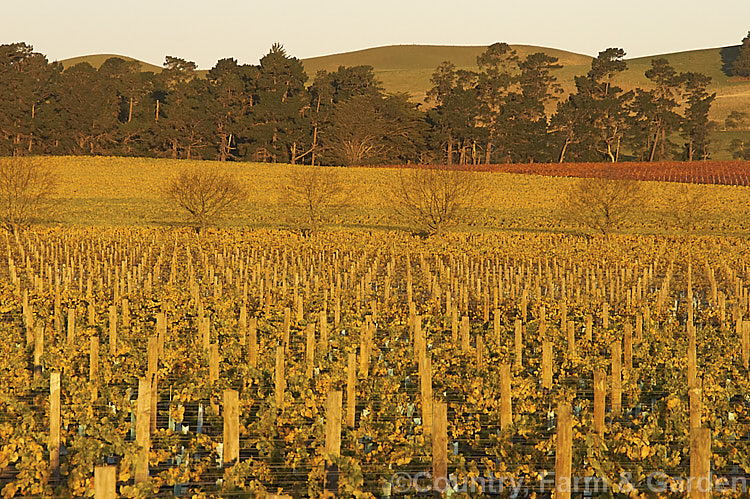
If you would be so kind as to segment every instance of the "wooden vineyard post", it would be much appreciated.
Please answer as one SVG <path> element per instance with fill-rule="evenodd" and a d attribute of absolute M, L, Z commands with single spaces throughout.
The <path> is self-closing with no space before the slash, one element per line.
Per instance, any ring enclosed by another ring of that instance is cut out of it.
<path fill-rule="evenodd" d="M 149 376 L 155 374 L 158 368 L 158 343 L 156 337 L 150 336 L 147 341 L 147 371 Z"/>
<path fill-rule="evenodd" d="M 520 370 L 522 367 L 523 337 L 523 325 L 520 319 L 516 319 L 515 322 L 515 370 Z"/>
<path fill-rule="evenodd" d="M 465 353 L 469 351 L 470 345 L 470 333 L 469 316 L 463 316 L 461 322 L 460 326 L 461 340 L 461 351 Z"/>
<path fill-rule="evenodd" d="M 340 457 L 341 441 L 342 401 L 342 391 L 329 391 L 327 395 L 326 405 L 325 426 L 325 453 L 333 459 Z M 336 464 L 326 460 L 326 468 L 324 488 L 327 494 L 322 497 L 333 496 L 334 498 L 337 493 L 336 486 L 338 482 L 338 468 Z"/>
<path fill-rule="evenodd" d="M 371 351 L 370 338 L 371 330 L 369 321 L 365 321 L 367 322 L 362 326 L 360 336 L 360 359 L 359 366 L 360 374 L 365 378 L 367 378 L 369 372 L 369 368 Z"/>
<path fill-rule="evenodd" d="M 34 327 L 34 380 L 37 381 L 42 378 L 42 372 L 41 357 L 44 352 L 44 327 L 41 321 L 38 321 Z"/>
<path fill-rule="evenodd" d="M 496 308 L 493 312 L 493 325 L 495 341 L 498 346 L 500 344 L 501 336 L 501 332 L 500 321 L 501 317 L 500 310 Z"/>
<path fill-rule="evenodd" d="M 745 321 L 741 319 L 737 319 L 737 327 L 741 336 L 741 344 L 742 360 L 744 369 L 747 370 L 750 366 L 750 321 Z"/>
<path fill-rule="evenodd" d="M 257 326 L 257 318 L 254 317 L 249 320 L 247 339 L 248 355 L 249 365 L 253 368 L 257 367 L 258 351 Z"/>
<path fill-rule="evenodd" d="M 602 370 L 598 369 L 594 373 L 594 421 L 595 431 L 601 436 L 603 436 L 605 429 L 606 396 L 606 375 Z"/>
<path fill-rule="evenodd" d="M 576 348 L 575 329 L 575 325 L 573 321 L 567 321 L 567 334 L 568 354 L 571 359 L 576 357 Z"/>
<path fill-rule="evenodd" d="M 539 313 L 538 311 L 539 316 L 538 320 L 539 322 L 537 334 L 540 338 L 546 337 L 547 324 L 546 319 L 546 310 L 544 305 L 539 307 Z"/>
<path fill-rule="evenodd" d="M 53 319 L 54 329 L 60 333 L 62 327 L 61 320 L 61 303 L 59 283 L 58 281 L 55 286 L 55 293 L 53 315 Z"/>
<path fill-rule="evenodd" d="M 109 307 L 109 350 L 111 356 L 117 355 L 117 313 L 116 306 L 113 305 Z"/>
<path fill-rule="evenodd" d="M 50 418 L 49 422 L 50 428 L 49 442 L 50 466 L 50 470 L 53 482 L 56 483 L 59 478 L 60 458 L 60 437 L 61 417 L 60 394 L 61 387 L 60 372 L 53 372 L 50 376 Z"/>
<path fill-rule="evenodd" d="M 414 315 L 412 321 L 412 341 L 414 346 L 414 350 L 417 356 L 418 361 L 426 350 L 425 338 L 422 333 L 421 320 L 421 315 Z"/>
<path fill-rule="evenodd" d="M 587 314 L 585 317 L 585 332 L 586 330 L 585 336 L 587 341 L 590 342 L 593 340 L 593 318 L 591 314 Z"/>
<path fill-rule="evenodd" d="M 419 359 L 419 370 L 422 408 L 422 423 L 424 437 L 432 436 L 433 418 L 432 410 L 433 406 L 432 368 L 431 361 L 431 357 L 426 354 Z"/>
<path fill-rule="evenodd" d="M 335 299 L 334 318 L 334 324 L 337 328 L 339 326 L 341 317 L 341 299 L 339 295 L 337 295 Z"/>
<path fill-rule="evenodd" d="M 635 342 L 637 343 L 641 343 L 642 341 L 643 329 L 643 318 L 642 314 L 638 313 L 636 317 L 635 338 Z"/>
<path fill-rule="evenodd" d="M 151 380 L 148 377 L 139 379 L 136 419 L 136 444 L 138 448 L 138 453 L 136 458 L 134 476 L 135 484 L 140 484 L 148 481 L 149 470 L 150 435 L 151 417 Z"/>
<path fill-rule="evenodd" d="M 219 344 L 217 343 L 211 343 L 209 349 L 209 382 L 212 383 L 219 379 L 219 348 L 218 350 Z"/>
<path fill-rule="evenodd" d="M 451 320 L 451 339 L 454 346 L 458 340 L 459 323 L 457 310 L 455 307 L 452 309 Z"/>
<path fill-rule="evenodd" d="M 711 430 L 708 428 L 692 428 L 690 431 L 690 465 L 689 496 L 691 499 L 698 498 L 702 499 L 711 497 L 711 478 L 710 474 L 711 462 Z"/>
<path fill-rule="evenodd" d="M 325 446 L 326 453 L 337 458 L 340 454 L 341 440 L 341 429 L 342 395 L 342 391 L 329 391 L 327 396 L 326 411 L 326 422 L 325 429 L 326 433 Z"/>
<path fill-rule="evenodd" d="M 129 302 L 127 298 L 122 298 L 122 325 L 126 328 L 130 327 L 130 321 Z"/>
<path fill-rule="evenodd" d="M 688 388 L 693 388 L 696 386 L 697 370 L 696 343 L 695 335 L 690 335 L 688 347 L 687 358 L 687 371 L 688 369 L 687 378 Z"/>
<path fill-rule="evenodd" d="M 500 365 L 500 395 L 501 411 L 500 415 L 501 429 L 506 431 L 512 424 L 512 406 L 511 391 L 512 377 L 510 364 L 504 363 Z"/>
<path fill-rule="evenodd" d="M 164 347 L 164 343 L 166 339 L 167 330 L 166 313 L 164 312 L 160 312 L 156 314 L 156 333 L 158 352 L 159 356 L 163 356 Z"/>
<path fill-rule="evenodd" d="M 552 367 L 552 343 L 548 340 L 543 340 L 542 361 L 542 388 L 550 390 L 552 387 L 553 376 Z"/>
<path fill-rule="evenodd" d="M 320 342 L 322 347 L 327 351 L 328 339 L 328 323 L 327 314 L 326 310 L 321 310 L 319 314 Z"/>
<path fill-rule="evenodd" d="M 75 341 L 75 307 L 69 306 L 67 314 L 67 341 L 68 345 L 73 345 Z"/>
<path fill-rule="evenodd" d="M 151 433 L 155 433 L 157 430 L 157 419 L 158 413 L 157 409 L 158 405 L 158 375 L 155 371 L 151 376 L 151 401 L 150 420 L 151 418 L 150 427 Z"/>
<path fill-rule="evenodd" d="M 284 313 L 283 320 L 282 340 L 282 344 L 284 347 L 285 351 L 288 349 L 288 345 L 290 336 L 291 320 L 291 310 L 289 307 L 285 307 L 283 313 Z"/>
<path fill-rule="evenodd" d="M 702 390 L 698 387 L 689 389 L 690 419 L 690 429 L 702 427 L 701 419 L 702 421 Z"/>
<path fill-rule="evenodd" d="M 306 329 L 306 377 L 312 377 L 313 373 L 314 366 L 315 352 L 315 327 L 314 323 L 308 323 Z"/>
<path fill-rule="evenodd" d="M 301 323 L 304 318 L 304 303 L 302 295 L 298 295 L 296 299 L 295 319 L 297 323 Z"/>
<path fill-rule="evenodd" d="M 99 336 L 91 336 L 90 341 L 90 347 L 89 351 L 90 355 L 89 374 L 89 382 L 91 386 L 92 398 L 94 400 L 98 397 L 97 382 L 98 376 L 99 354 Z"/>
<path fill-rule="evenodd" d="M 571 496 L 572 483 L 571 479 L 572 467 L 572 420 L 571 405 L 562 402 L 558 407 L 557 412 L 557 436 L 555 466 L 555 487 L 557 499 L 569 499 Z"/>
<path fill-rule="evenodd" d="M 114 499 L 117 497 L 116 490 L 117 468 L 116 466 L 96 466 L 94 470 L 94 499 Z"/>
<path fill-rule="evenodd" d="M 199 316 L 198 320 L 199 324 L 199 335 L 202 336 L 202 340 L 204 351 L 209 349 L 211 344 L 211 323 L 209 317 L 205 317 L 201 318 Z"/>
<path fill-rule="evenodd" d="M 283 407 L 285 386 L 284 361 L 284 346 L 278 346 L 276 352 L 275 375 L 275 401 L 277 410 L 281 410 Z"/>
<path fill-rule="evenodd" d="M 602 326 L 605 330 L 609 328 L 609 303 L 605 301 L 603 304 L 602 317 Z"/>
<path fill-rule="evenodd" d="M 239 315 L 238 322 L 239 342 L 241 346 L 245 346 L 247 343 L 247 323 L 248 325 L 247 316 L 247 307 L 244 302 L 240 309 L 240 313 Z"/>
<path fill-rule="evenodd" d="M 223 464 L 233 464 L 239 461 L 239 394 L 236 390 L 226 389 L 223 394 L 224 413 L 223 414 Z"/>
<path fill-rule="evenodd" d="M 633 368 L 633 360 L 632 355 L 633 339 L 632 326 L 630 323 L 626 323 L 624 329 L 624 345 L 623 349 L 624 359 L 624 367 L 626 372 L 630 373 Z"/>
<path fill-rule="evenodd" d="M 614 341 L 611 346 L 612 359 L 611 364 L 611 374 L 612 380 L 611 384 L 612 390 L 612 400 L 611 404 L 612 408 L 612 413 L 616 415 L 620 414 L 622 406 L 622 347 L 620 341 Z"/>
<path fill-rule="evenodd" d="M 158 386 L 158 364 L 159 358 L 158 337 L 150 336 L 147 343 L 147 354 L 148 360 L 146 377 L 151 383 L 150 394 L 151 398 L 150 419 L 151 417 L 150 428 L 152 433 L 156 433 L 157 423 Z"/>
<path fill-rule="evenodd" d="M 327 325 L 323 330 L 323 325 L 321 321 L 321 328 L 319 341 L 320 347 L 320 351 L 325 354 L 328 353 L 329 342 L 328 335 L 328 329 Z M 321 312 L 321 316 L 324 315 L 325 312 Z"/>
<path fill-rule="evenodd" d="M 23 323 L 26 328 L 27 340 L 27 344 L 34 340 L 30 337 L 33 333 L 32 329 L 34 324 L 33 315 L 30 308 L 29 308 L 28 289 L 24 289 L 23 293 L 22 304 L 22 313 Z"/>
<path fill-rule="evenodd" d="M 347 426 L 353 429 L 355 425 L 356 409 L 356 392 L 357 374 L 356 353 L 351 352 L 348 354 L 347 371 L 347 383 L 346 387 L 347 399 L 346 422 Z"/>
<path fill-rule="evenodd" d="M 448 488 L 447 457 L 448 448 L 447 431 L 447 403 L 433 403 L 433 427 L 432 450 L 432 466 L 433 488 L 436 492 L 445 492 Z"/>
<path fill-rule="evenodd" d="M 484 368 L 484 343 L 482 334 L 477 334 L 476 338 L 475 359 L 475 363 L 477 370 Z"/>

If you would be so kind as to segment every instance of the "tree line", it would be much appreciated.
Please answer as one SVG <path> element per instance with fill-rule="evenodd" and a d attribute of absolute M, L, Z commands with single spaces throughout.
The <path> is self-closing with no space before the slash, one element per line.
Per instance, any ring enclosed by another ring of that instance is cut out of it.
<path fill-rule="evenodd" d="M 281 45 L 275 44 L 257 65 L 239 64 L 234 58 L 221 59 L 203 76 L 192 61 L 167 56 L 161 73 L 143 72 L 138 62 L 111 57 L 97 69 L 85 62 L 64 68 L 23 42 L 0 46 L 0 155 L 110 155 L 334 165 L 426 163 L 467 165 L 479 163 L 707 159 L 714 126 L 708 115 L 716 94 L 709 92 L 710 78 L 697 72 L 678 73 L 665 59 L 655 59 L 646 74 L 652 88 L 626 91 L 614 84 L 618 75 L 627 69 L 624 49 L 610 48 L 598 54 L 586 75 L 575 77 L 575 90 L 566 98 L 554 73 L 560 66 L 556 58 L 540 52 L 522 58 L 506 43 L 495 43 L 477 58 L 477 70 L 467 71 L 445 61 L 434 71 L 425 106 L 412 103 L 406 94 L 387 94 L 369 66 L 341 67 L 334 72 L 319 71 L 310 82 L 301 61 L 287 54 Z M 733 126 L 744 127 L 746 115 L 734 113 Z"/>

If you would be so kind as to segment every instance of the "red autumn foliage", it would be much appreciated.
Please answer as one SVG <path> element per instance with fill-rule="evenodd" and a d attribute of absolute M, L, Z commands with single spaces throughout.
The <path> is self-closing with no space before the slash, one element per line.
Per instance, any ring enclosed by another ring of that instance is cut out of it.
<path fill-rule="evenodd" d="M 684 162 L 667 162 L 575 163 L 565 163 L 545 164 L 541 163 L 523 164 L 463 165 L 451 167 L 459 170 L 523 174 L 562 177 L 583 177 L 627 179 L 635 180 L 746 186 L 750 185 L 750 161 L 706 161 Z M 390 165 L 385 168 L 432 168 L 437 166 L 431 165 Z"/>

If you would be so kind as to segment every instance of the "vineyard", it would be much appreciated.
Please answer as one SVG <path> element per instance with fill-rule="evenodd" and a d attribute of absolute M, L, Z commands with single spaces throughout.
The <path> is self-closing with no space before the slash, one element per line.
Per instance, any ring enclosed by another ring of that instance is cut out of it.
<path fill-rule="evenodd" d="M 183 169 L 204 165 L 233 174 L 247 186 L 250 199 L 222 222 L 229 227 L 273 228 L 294 228 L 304 221 L 303 210 L 289 203 L 283 195 L 289 172 L 301 172 L 311 167 L 292 165 L 228 162 L 209 162 L 140 158 L 93 157 L 46 157 L 42 160 L 58 175 L 60 182 L 54 197 L 54 211 L 44 224 L 83 227 L 140 226 L 185 226 L 186 217 L 163 197 L 162 188 Z M 580 229 L 560 216 L 559 209 L 565 194 L 575 182 L 574 178 L 506 173 L 475 172 L 487 190 L 468 211 L 463 229 L 478 231 L 512 230 L 561 232 Z M 733 236 L 747 233 L 750 228 L 750 189 L 729 185 L 683 184 L 672 182 L 643 182 L 649 198 L 643 215 L 622 230 L 630 233 L 681 234 L 688 232 L 680 217 L 673 216 L 682 209 L 685 188 L 691 197 L 705 202 L 689 208 L 696 229 L 690 233 Z M 338 172 L 343 190 L 350 194 L 350 203 L 329 214 L 328 228 L 360 228 L 385 230 L 409 229 L 404 220 L 395 214 L 389 201 L 390 187 L 401 171 L 393 168 L 319 168 L 320 172 Z"/>
<path fill-rule="evenodd" d="M 396 233 L 337 232 L 304 239 L 290 233 L 268 230 L 219 232 L 198 237 L 191 231 L 143 229 L 49 229 L 6 238 L 1 292 L 0 491 L 3 496 L 108 497 L 115 493 L 125 496 L 362 497 L 415 496 L 435 488 L 462 497 L 488 495 L 522 497 L 568 497 L 565 485 L 588 496 L 671 494 L 681 498 L 690 484 L 705 483 L 739 497 L 750 474 L 750 331 L 749 310 L 750 247 L 745 239 L 614 236 L 606 241 L 558 235 L 454 235 L 427 241 Z"/>
<path fill-rule="evenodd" d="M 475 165 L 459 167 L 471 171 L 537 175 L 557 177 L 583 177 L 625 179 L 647 181 L 672 182 L 702 184 L 746 186 L 750 185 L 750 164 L 746 161 L 705 161 L 683 162 L 674 161 L 672 162 L 636 162 L 614 163 L 559 163 L 549 164 L 539 163 L 517 164 Z"/>

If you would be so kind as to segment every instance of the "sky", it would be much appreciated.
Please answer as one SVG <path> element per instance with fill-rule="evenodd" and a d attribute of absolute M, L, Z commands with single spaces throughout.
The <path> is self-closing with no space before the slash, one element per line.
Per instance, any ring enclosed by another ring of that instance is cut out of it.
<path fill-rule="evenodd" d="M 487 45 L 498 41 L 556 48 L 593 56 L 607 47 L 622 47 L 632 57 L 738 44 L 750 29 L 750 0 L 623 0 L 616 2 L 605 0 L 496 0 L 492 1 L 396 0 L 291 0 L 259 1 L 219 0 L 29 0 L 25 2 L 5 2 L 0 19 L 0 44 L 24 41 L 53 61 L 76 56 L 100 53 L 125 55 L 158 65 L 169 55 L 195 61 L 200 68 L 210 68 L 221 58 L 232 57 L 243 63 L 256 63 L 275 41 L 281 43 L 290 55 L 303 58 L 392 44 Z"/>

